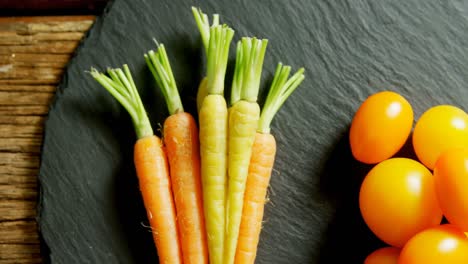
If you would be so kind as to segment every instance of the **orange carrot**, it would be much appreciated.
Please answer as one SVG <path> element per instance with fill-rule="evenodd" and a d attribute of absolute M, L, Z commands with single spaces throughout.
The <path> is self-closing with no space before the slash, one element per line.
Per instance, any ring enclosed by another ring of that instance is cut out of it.
<path fill-rule="evenodd" d="M 189 113 L 184 111 L 173 75 L 171 67 L 163 44 L 159 44 L 156 52 L 151 50 L 145 56 L 145 60 L 164 96 L 169 110 L 169 115 L 164 122 L 163 127 L 163 140 L 166 148 L 169 164 L 171 180 L 175 203 L 182 251 L 183 263 L 188 264 L 203 264 L 208 263 L 208 252 L 203 207 L 200 168 L 199 138 L 197 125 L 193 116 Z"/>
<path fill-rule="evenodd" d="M 270 125 L 273 118 L 276 113 L 288 97 L 304 79 L 303 70 L 302 68 L 287 81 L 290 70 L 290 66 L 284 66 L 280 63 L 277 68 L 274 79 L 267 97 L 267 99 L 261 113 L 257 132 L 253 143 L 245 191 L 240 228 L 234 264 L 253 264 L 256 257 L 264 211 L 267 189 L 268 188 L 275 159 L 276 151 L 276 142 L 275 138 L 270 132 Z"/>
<path fill-rule="evenodd" d="M 256 133 L 255 139 L 252 148 L 252 152 L 244 197 L 244 203 L 238 240 L 238 244 L 236 250 L 235 263 L 240 264 L 254 263 L 255 258 L 260 235 L 262 221 L 263 217 L 265 200 L 276 153 L 276 142 L 274 136 L 268 133 Z"/>
<path fill-rule="evenodd" d="M 182 263 L 177 235 L 177 228 L 174 204 L 169 177 L 166 154 L 163 150 L 161 141 L 157 136 L 153 136 L 141 138 L 136 142 L 134 150 L 134 161 L 139 181 L 140 189 L 147 212 L 154 239 L 158 252 L 160 263 Z"/>
<path fill-rule="evenodd" d="M 153 134 L 153 130 L 151 126 L 147 115 L 130 72 L 128 66 L 124 64 L 123 69 L 109 69 L 108 71 L 110 78 L 103 73 L 99 73 L 96 69 L 91 69 L 91 75 L 126 109 L 132 118 L 136 134 L 138 139 L 134 146 L 134 163 L 144 204 L 147 214 L 159 258 L 159 263 L 172 264 L 181 264 L 182 260 L 179 242 L 175 208 L 169 176 L 166 154 L 160 138 Z"/>

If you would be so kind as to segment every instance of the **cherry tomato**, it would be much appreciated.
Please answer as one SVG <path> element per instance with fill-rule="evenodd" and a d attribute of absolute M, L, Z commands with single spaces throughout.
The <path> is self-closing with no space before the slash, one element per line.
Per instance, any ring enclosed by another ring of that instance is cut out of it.
<path fill-rule="evenodd" d="M 468 149 L 453 149 L 446 151 L 439 156 L 434 169 L 434 179 L 438 200 L 443 213 L 449 222 L 460 227 L 465 231 L 468 231 Z"/>
<path fill-rule="evenodd" d="M 412 139 L 415 152 L 419 160 L 430 169 L 432 170 L 438 157 L 443 151 L 456 147 L 468 147 L 468 114 L 460 108 L 450 105 L 438 105 L 428 109 L 427 111 L 423 113 L 416 123 L 413 133 Z"/>
<path fill-rule="evenodd" d="M 364 264 L 397 264 L 398 262 L 398 258 L 400 253 L 400 249 L 395 247 L 384 247 L 378 249 L 374 251 L 365 258 Z"/>
<path fill-rule="evenodd" d="M 361 162 L 369 164 L 374 164 L 389 158 L 398 152 L 407 140 L 411 131 L 413 123 L 413 111 L 409 102 L 402 96 L 396 92 L 388 91 L 382 91 L 369 96 L 361 105 L 355 114 L 351 123 L 350 132 L 350 145 L 354 158 Z"/>
<path fill-rule="evenodd" d="M 397 247 L 401 247 L 415 234 L 427 228 L 439 225 L 442 219 L 442 213 L 437 201 L 432 173 L 422 164 L 415 160 L 407 158 L 390 158 L 374 166 L 369 172 L 364 179 L 361 186 L 359 196 L 359 203 L 361 214 L 365 222 L 370 229 L 376 236 L 389 245 Z"/>
<path fill-rule="evenodd" d="M 464 264 L 468 263 L 468 240 L 462 231 L 454 226 L 449 224 L 444 224 L 437 227 L 427 229 L 417 234 L 408 241 L 401 251 L 398 264 Z"/>

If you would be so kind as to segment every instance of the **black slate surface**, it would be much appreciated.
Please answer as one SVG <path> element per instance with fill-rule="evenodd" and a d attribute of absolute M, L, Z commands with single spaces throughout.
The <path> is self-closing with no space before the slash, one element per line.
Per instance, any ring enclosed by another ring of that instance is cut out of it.
<path fill-rule="evenodd" d="M 40 172 L 40 197 L 39 220 L 45 258 L 52 263 L 158 263 L 138 189 L 132 159 L 135 137 L 129 116 L 119 104 L 85 72 L 93 66 L 101 70 L 129 63 L 155 129 L 163 121 L 167 111 L 159 90 L 154 88 L 152 78 L 144 63 L 143 53 L 154 48 L 153 37 L 166 45 L 183 100 L 188 111 L 194 112 L 196 88 L 205 71 L 205 57 L 190 7 L 199 5 L 207 14 L 220 13 L 222 21 L 235 28 L 234 42 L 244 35 L 269 38 L 262 80 L 262 97 L 270 83 L 277 62 L 306 68 L 306 79 L 273 120 L 272 131 L 277 138 L 278 150 L 256 263 L 335 263 L 343 257 L 350 263 L 361 263 L 366 255 L 383 244 L 371 234 L 360 217 L 357 198 L 360 183 L 370 167 L 360 164 L 352 159 L 348 145 L 347 131 L 353 115 L 361 102 L 372 93 L 386 89 L 399 92 L 413 104 L 416 119 L 430 106 L 445 103 L 462 107 L 468 105 L 468 5 L 462 1 L 378 1 L 374 0 L 360 1 L 227 1 L 184 1 L 180 0 L 140 1 L 117 0 L 111 3 L 92 28 L 69 65 L 52 104 L 46 125 Z M 229 88 L 234 62 L 234 43 L 226 83 Z M 408 143 L 398 156 L 415 157 Z"/>

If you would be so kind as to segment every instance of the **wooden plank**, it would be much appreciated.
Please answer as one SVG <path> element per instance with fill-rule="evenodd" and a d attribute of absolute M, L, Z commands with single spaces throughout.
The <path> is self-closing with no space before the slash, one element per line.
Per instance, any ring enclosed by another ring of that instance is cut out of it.
<path fill-rule="evenodd" d="M 37 198 L 37 184 L 18 184 L 14 185 L 0 185 L 0 191 L 1 197 L 8 197 L 8 199 L 29 200 L 33 200 Z"/>
<path fill-rule="evenodd" d="M 41 18 L 36 17 L 30 17 L 16 18 L 17 20 L 15 22 L 14 18 L 2 17 L 0 19 L 0 31 L 8 31 L 20 33 L 25 34 L 30 34 L 42 32 L 84 32 L 88 30 L 92 25 L 94 21 L 93 17 L 77 17 L 75 20 L 73 17 L 67 18 L 63 18 L 57 17 L 56 20 L 41 20 Z"/>
<path fill-rule="evenodd" d="M 23 91 L 26 92 L 48 92 L 53 93 L 57 90 L 55 85 L 21 85 L 7 84 L 3 84 L 5 85 L 0 85 L 0 91 L 4 91 L 19 92 Z"/>
<path fill-rule="evenodd" d="M 40 156 L 36 154 L 24 153 L 16 153 L 0 152 L 0 166 L 6 165 L 11 166 L 13 166 L 17 168 L 30 168 L 35 169 L 39 168 L 40 161 L 39 157 Z"/>
<path fill-rule="evenodd" d="M 0 185 L 28 185 L 32 184 L 37 185 L 37 179 L 38 169 L 22 168 L 17 168 L 9 166 L 0 166 Z"/>
<path fill-rule="evenodd" d="M 8 221 L 20 219 L 30 219 L 35 218 L 36 212 L 37 202 L 34 200 L 23 200 L 11 199 L 9 196 L 8 199 L 0 199 L 0 221 Z M 1 237 L 0 240 L 1 242 Z"/>
<path fill-rule="evenodd" d="M 43 132 L 43 127 L 39 126 L 23 125 L 1 124 L 0 125 L 0 140 L 3 138 L 7 138 L 11 137 L 18 138 L 29 138 L 33 137 L 41 136 Z"/>
<path fill-rule="evenodd" d="M 23 125 L 31 125 L 40 126 L 44 125 L 45 117 L 41 116 L 23 116 L 5 115 L 1 115 L 0 118 L 0 124 L 4 124 Z"/>
<path fill-rule="evenodd" d="M 0 254 L 0 264 L 25 264 L 42 263 L 40 252 L 40 248 L 38 242 L 34 243 L 16 243 L 0 244 L 0 252 L 7 252 L 7 254 Z"/>
<path fill-rule="evenodd" d="M 6 54 L 0 55 L 0 64 L 4 69 L 8 67 L 20 66 L 27 67 L 37 67 L 60 68 L 64 68 L 68 62 L 71 56 L 70 54 L 46 54 L 24 53 L 18 53 L 14 54 Z"/>
<path fill-rule="evenodd" d="M 40 162 L 39 158 L 42 141 L 43 125 L 58 84 L 62 77 L 63 70 L 81 40 L 94 21 L 94 15 L 66 17 L 0 17 L 0 264 L 13 263 L 42 263 L 37 228 L 35 220 L 37 207 L 37 197 L 38 193 L 37 178 Z"/>
<path fill-rule="evenodd" d="M 19 244 L 38 244 L 39 242 L 37 231 L 37 227 L 35 221 L 28 221 L 21 220 L 17 221 L 8 221 L 0 222 L 0 236 L 4 243 Z"/>
<path fill-rule="evenodd" d="M 6 79 L 4 80 L 0 79 L 0 86 L 7 85 L 56 85 L 59 83 L 61 76 L 57 76 L 57 78 L 55 79 L 42 80 L 40 79 L 27 79 L 29 78 L 21 79 L 12 79 L 14 80 Z"/>
<path fill-rule="evenodd" d="M 42 116 L 47 114 L 49 110 L 48 106 L 46 105 L 0 105 L 0 115 L 15 115 L 24 116 L 28 115 L 37 116 Z"/>
<path fill-rule="evenodd" d="M 14 257 L 10 258 L 11 257 L 5 258 L 0 258 L 0 264 L 38 264 L 43 263 L 39 255 L 40 254 L 22 254 L 20 250 L 20 253 L 12 253 L 10 254 Z M 30 246 L 31 245 L 21 245 L 24 247 L 34 247 L 34 245 Z"/>
<path fill-rule="evenodd" d="M 63 69 L 52 68 L 40 67 L 28 67 L 14 66 L 10 64 L 0 67 L 0 79 L 22 79 L 26 78 L 33 79 L 56 79 L 63 74 Z"/>
<path fill-rule="evenodd" d="M 22 33 L 7 31 L 0 31 L 0 45 L 18 45 L 35 44 L 40 42 L 57 41 L 68 41 L 73 40 L 78 41 L 85 35 L 81 32 L 66 32 L 48 33 L 50 32 L 44 33 L 32 33 L 34 34 L 26 33 Z"/>
<path fill-rule="evenodd" d="M 32 153 L 39 153 L 42 141 L 42 138 L 38 136 L 39 137 L 33 138 L 4 138 L 0 140 L 0 152 L 9 152 Z"/>
<path fill-rule="evenodd" d="M 96 17 L 92 15 L 71 15 L 69 16 L 12 16 L 0 17 L 0 25 L 5 24 L 12 24 L 14 25 L 22 23 L 59 23 L 68 22 L 79 23 L 82 21 L 94 21 Z"/>
<path fill-rule="evenodd" d="M 5 54 L 9 55 L 13 53 L 30 53 L 63 54 L 69 54 L 74 52 L 79 43 L 76 41 L 55 41 L 53 42 L 41 42 L 36 44 L 22 45 L 0 46 L 0 54 Z"/>
<path fill-rule="evenodd" d="M 25 254 L 21 253 L 22 251 L 18 252 L 20 253 L 14 253 L 8 254 L 12 256 L 13 257 L 4 258 L 0 258 L 0 264 L 38 264 L 43 263 L 41 259 L 39 254 Z M 35 247 L 35 245 L 22 245 L 23 249 L 25 247 Z"/>
<path fill-rule="evenodd" d="M 52 93 L 32 92 L 8 92 L 0 91 L 0 105 L 48 105 L 54 95 Z"/>
<path fill-rule="evenodd" d="M 2 252 L 15 252 L 16 254 L 20 253 L 25 254 L 39 254 L 40 252 L 40 250 L 38 246 L 37 248 L 37 243 L 23 244 L 17 244 L 11 243 L 13 244 L 0 244 L 0 249 L 4 250 L 6 250 Z"/>

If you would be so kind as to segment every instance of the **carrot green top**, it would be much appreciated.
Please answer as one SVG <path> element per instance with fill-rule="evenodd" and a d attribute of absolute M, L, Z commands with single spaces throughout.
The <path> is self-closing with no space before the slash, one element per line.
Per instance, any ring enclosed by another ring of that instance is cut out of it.
<path fill-rule="evenodd" d="M 194 16 L 196 22 L 199 29 L 206 54 L 208 54 L 209 45 L 210 33 L 210 26 L 208 16 L 199 9 L 192 7 L 192 12 Z M 217 14 L 213 14 L 213 21 L 212 26 L 216 26 L 219 25 L 219 15 Z"/>
<path fill-rule="evenodd" d="M 157 51 L 150 50 L 147 54 L 144 54 L 144 57 L 149 68 L 158 85 L 161 89 L 168 107 L 169 113 L 170 115 L 184 111 L 183 107 L 177 87 L 172 71 L 165 48 L 163 44 L 157 44 Z"/>
<path fill-rule="evenodd" d="M 213 23 L 210 27 L 207 15 L 205 14 L 199 9 L 192 7 L 192 11 L 199 29 L 205 49 L 207 57 L 207 88 L 208 94 L 214 94 L 223 95 L 224 91 L 224 83 L 226 70 L 228 61 L 229 49 L 234 33 L 234 30 L 225 24 L 219 25 L 219 17 L 216 13 L 213 17 Z"/>
<path fill-rule="evenodd" d="M 262 71 L 264 57 L 268 41 L 267 39 L 260 40 L 254 37 L 254 38 L 243 37 L 242 40 L 237 43 L 236 58 L 236 63 L 235 67 L 230 101 L 232 105 L 241 100 L 245 100 L 253 102 L 257 101 Z"/>
<path fill-rule="evenodd" d="M 304 68 L 300 68 L 292 77 L 288 79 L 290 73 L 291 67 L 289 66 L 284 66 L 280 63 L 279 63 L 276 70 L 272 84 L 269 91 L 264 105 L 261 113 L 259 122 L 258 131 L 262 133 L 270 133 L 270 128 L 271 122 L 274 116 L 286 100 L 299 85 L 304 79 Z"/>
<path fill-rule="evenodd" d="M 128 67 L 125 63 L 123 66 L 123 70 L 119 68 L 107 70 L 110 78 L 103 73 L 98 72 L 95 68 L 92 68 L 90 72 L 94 79 L 98 81 L 127 111 L 131 116 L 138 139 L 153 135 L 153 131 L 148 117 Z"/>

